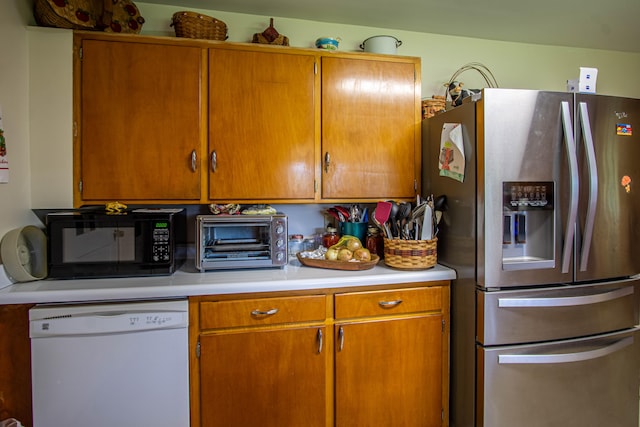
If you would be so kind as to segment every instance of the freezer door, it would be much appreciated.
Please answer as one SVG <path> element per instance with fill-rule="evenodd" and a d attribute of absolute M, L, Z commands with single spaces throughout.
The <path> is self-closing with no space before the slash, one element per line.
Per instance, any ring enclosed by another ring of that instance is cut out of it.
<path fill-rule="evenodd" d="M 478 343 L 489 346 L 549 341 L 605 333 L 611 331 L 627 329 L 638 324 L 638 303 L 640 299 L 640 279 L 629 279 L 599 284 L 488 292 L 477 290 L 477 304 L 479 317 L 476 332 Z"/>
<path fill-rule="evenodd" d="M 576 279 L 580 281 L 629 276 L 640 273 L 640 227 L 640 188 L 636 188 L 640 181 L 640 100 L 596 95 L 576 95 L 576 117 L 574 124 L 579 164 L 582 168 L 580 172 L 580 200 L 578 214 L 576 265 Z"/>
<path fill-rule="evenodd" d="M 477 418 L 476 427 L 530 427 L 551 426 L 574 427 L 597 426 L 637 427 L 639 418 L 638 407 L 638 372 L 640 368 L 640 330 L 635 329 L 596 337 L 534 345 L 488 348 L 478 347 L 478 393 L 476 411 Z"/>

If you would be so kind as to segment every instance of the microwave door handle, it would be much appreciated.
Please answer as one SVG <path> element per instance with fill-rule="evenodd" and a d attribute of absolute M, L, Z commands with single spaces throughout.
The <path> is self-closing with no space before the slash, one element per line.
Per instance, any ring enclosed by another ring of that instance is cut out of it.
<path fill-rule="evenodd" d="M 634 289 L 631 285 L 626 287 L 620 288 L 603 293 L 588 295 L 565 297 L 533 298 L 498 298 L 498 307 L 503 308 L 513 308 L 517 307 L 524 308 L 540 308 L 563 307 L 587 305 L 605 302 L 625 297 L 634 293 Z"/>
<path fill-rule="evenodd" d="M 630 336 L 622 339 L 608 346 L 592 350 L 582 352 L 559 354 L 547 354 L 543 355 L 531 354 L 506 354 L 498 356 L 498 364 L 552 364 L 577 362 L 591 360 L 607 356 L 623 349 L 633 344 L 634 338 Z"/>
<path fill-rule="evenodd" d="M 587 270 L 590 247 L 592 242 L 598 194 L 598 174 L 594 143 L 592 135 L 587 103 L 579 102 L 579 112 L 587 162 L 589 180 L 588 203 L 584 232 L 583 236 L 579 269 L 583 272 Z"/>
<path fill-rule="evenodd" d="M 571 120 L 571 114 L 569 102 L 563 101 L 561 104 L 561 109 L 564 133 L 564 138 L 565 146 L 569 163 L 570 179 L 570 203 L 565 232 L 563 252 L 563 258 L 561 268 L 561 273 L 568 273 L 572 257 L 573 244 L 575 233 L 575 226 L 577 215 L 578 206 L 579 184 L 578 166 L 574 136 Z"/>

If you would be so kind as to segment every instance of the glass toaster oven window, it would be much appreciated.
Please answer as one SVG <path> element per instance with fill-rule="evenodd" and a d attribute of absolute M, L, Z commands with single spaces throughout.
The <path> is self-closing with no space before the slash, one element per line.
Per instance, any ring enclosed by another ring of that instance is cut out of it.
<path fill-rule="evenodd" d="M 203 230 L 204 258 L 210 260 L 221 259 L 270 259 L 271 253 L 270 254 L 271 237 L 270 233 L 271 225 L 267 223 L 235 224 L 214 224 L 206 226 Z"/>

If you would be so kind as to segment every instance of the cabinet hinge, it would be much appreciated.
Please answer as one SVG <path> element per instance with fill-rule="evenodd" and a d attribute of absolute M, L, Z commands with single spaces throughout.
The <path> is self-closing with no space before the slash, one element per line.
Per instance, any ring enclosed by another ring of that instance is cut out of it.
<path fill-rule="evenodd" d="M 441 409 L 441 420 L 444 421 L 444 409 Z"/>
<path fill-rule="evenodd" d="M 314 194 L 318 192 L 318 185 L 317 180 L 314 179 Z"/>
<path fill-rule="evenodd" d="M 83 58 L 83 49 L 81 46 L 78 51 L 79 59 L 82 60 Z"/>
<path fill-rule="evenodd" d="M 414 179 L 414 193 L 417 193 L 418 189 L 418 184 L 416 179 Z"/>
<path fill-rule="evenodd" d="M 314 62 L 314 75 L 317 75 L 318 73 L 318 71 L 317 62 Z"/>
<path fill-rule="evenodd" d="M 445 331 L 445 323 L 446 323 L 444 319 L 442 321 L 442 333 L 446 332 Z"/>
<path fill-rule="evenodd" d="M 78 190 L 80 194 L 82 194 L 83 188 L 83 182 L 81 179 L 78 184 Z"/>
<path fill-rule="evenodd" d="M 196 351 L 195 349 L 196 354 L 196 357 L 199 358 L 200 358 L 201 352 L 201 344 L 199 340 L 198 341 L 196 345 Z"/>

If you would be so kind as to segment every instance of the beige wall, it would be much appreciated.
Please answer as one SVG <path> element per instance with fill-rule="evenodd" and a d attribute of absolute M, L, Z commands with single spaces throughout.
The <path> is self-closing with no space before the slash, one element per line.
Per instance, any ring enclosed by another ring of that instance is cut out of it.
<path fill-rule="evenodd" d="M 25 24 L 31 13 L 28 3 L 24 0 L 4 0 L 0 5 L 0 102 L 2 106 L 4 135 L 7 143 L 10 179 L 9 183 L 0 184 L 0 238 L 9 229 L 30 223 L 38 220 L 30 213 L 31 201 L 29 142 L 28 62 L 27 33 Z"/>
<path fill-rule="evenodd" d="M 70 31 L 26 27 L 34 23 L 29 0 L 8 0 L 0 2 L 0 100 L 10 163 L 10 184 L 0 184 L 0 237 L 11 228 L 38 222 L 31 212 L 32 208 L 71 206 L 71 116 Z M 493 71 L 501 87 L 530 88 L 549 90 L 564 90 L 567 79 L 577 77 L 579 66 L 597 67 L 599 72 L 597 89 L 599 93 L 640 97 L 640 86 L 636 80 L 640 73 L 640 54 L 499 42 L 437 35 L 422 33 L 288 19 L 275 17 L 275 27 L 290 38 L 292 47 L 312 47 L 316 37 L 328 35 L 342 37 L 341 49 L 355 51 L 363 40 L 373 35 L 391 34 L 403 41 L 399 54 L 422 57 L 423 97 L 443 92 L 441 85 L 461 66 L 470 61 L 480 61 Z M 270 17 L 210 11 L 203 11 L 226 22 L 230 30 L 229 41 L 248 42 L 254 33 L 263 31 L 268 25 Z M 169 26 L 171 15 L 182 8 L 136 2 L 147 21 L 143 28 L 143 34 L 160 34 L 173 35 L 173 29 Z M 466 72 L 459 78 L 472 88 L 484 86 L 476 72 Z"/>

